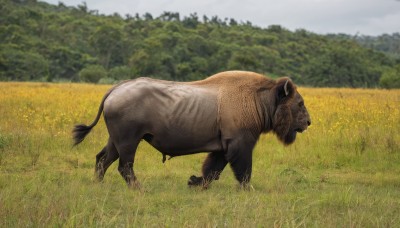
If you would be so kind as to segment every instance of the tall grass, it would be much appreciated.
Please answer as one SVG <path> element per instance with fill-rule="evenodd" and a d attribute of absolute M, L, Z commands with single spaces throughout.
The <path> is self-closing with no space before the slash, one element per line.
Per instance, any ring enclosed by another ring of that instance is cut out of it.
<path fill-rule="evenodd" d="M 189 175 L 199 175 L 205 154 L 201 154 L 174 158 L 163 164 L 161 154 L 144 142 L 139 146 L 134 169 L 142 186 L 142 190 L 128 190 L 113 163 L 101 184 L 93 179 L 95 155 L 106 144 L 107 134 L 104 122 L 100 122 L 84 142 L 77 147 L 72 148 L 71 131 L 73 124 L 91 122 L 96 114 L 100 100 L 109 86 L 73 84 L 19 83 L 0 83 L 0 227 L 43 226 L 154 226 L 213 227 L 217 226 L 236 227 L 240 226 L 285 227 L 345 227 L 400 227 L 400 90 L 313 89 L 300 88 L 312 118 L 312 125 L 308 131 L 300 135 L 294 144 L 288 147 L 282 146 L 273 135 L 262 135 L 254 151 L 254 158 L 252 183 L 254 190 L 244 191 L 239 188 L 229 167 L 225 169 L 219 181 L 214 182 L 209 190 L 204 191 L 186 186 Z"/>

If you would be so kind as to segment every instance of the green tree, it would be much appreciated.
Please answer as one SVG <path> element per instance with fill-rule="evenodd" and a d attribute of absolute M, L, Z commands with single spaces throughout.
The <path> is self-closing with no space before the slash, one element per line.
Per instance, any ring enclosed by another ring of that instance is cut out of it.
<path fill-rule="evenodd" d="M 49 75 L 50 73 L 49 80 L 52 81 L 56 81 L 61 79 L 65 79 L 76 80 L 80 70 L 86 62 L 80 53 L 63 46 L 54 46 L 49 48 L 48 56 L 50 59 L 51 63 L 49 66 Z"/>
<path fill-rule="evenodd" d="M 339 87 L 343 86 L 348 87 L 370 87 L 378 84 L 380 73 L 379 71 L 365 60 L 365 53 L 356 49 L 350 47 L 346 47 L 344 44 L 341 46 L 336 46 L 320 56 L 315 56 L 308 65 L 305 70 L 303 80 L 304 83 L 312 86 L 328 86 Z"/>
<path fill-rule="evenodd" d="M 103 66 L 99 65 L 90 65 L 86 67 L 79 72 L 79 77 L 81 81 L 86 82 L 95 83 L 99 82 L 99 80 L 103 78 L 107 78 L 107 72 Z"/>
<path fill-rule="evenodd" d="M 108 73 L 109 78 L 119 81 L 123 80 L 132 79 L 136 76 L 135 75 L 133 71 L 130 67 L 124 66 L 119 66 L 112 68 Z"/>
<path fill-rule="evenodd" d="M 41 55 L 37 53 L 33 52 L 29 52 L 19 50 L 9 46 L 2 46 L 0 49 L 0 79 L 5 80 L 21 81 L 40 80 L 46 80 L 49 74 L 49 65 L 47 60 Z"/>
<path fill-rule="evenodd" d="M 385 70 L 381 77 L 379 83 L 380 86 L 387 89 L 400 88 L 400 64 L 398 64 L 392 69 Z"/>
<path fill-rule="evenodd" d="M 188 17 L 184 17 L 184 20 L 183 18 L 182 22 L 184 26 L 190 28 L 194 28 L 192 29 L 196 28 L 199 23 L 198 17 L 197 13 L 193 13 Z"/>
<path fill-rule="evenodd" d="M 267 28 L 256 27 L 249 22 L 240 22 L 227 18 L 200 16 L 194 13 L 181 19 L 178 13 L 164 12 L 158 18 L 148 14 L 122 17 L 117 14 L 106 16 L 89 9 L 85 2 L 73 8 L 62 3 L 54 5 L 38 1 L 14 1 L 0 0 L 0 70 L 1 80 L 44 80 L 55 81 L 65 79 L 75 81 L 80 81 L 79 73 L 86 66 L 97 64 L 110 74 L 100 82 L 106 82 L 139 76 L 147 76 L 171 80 L 187 81 L 200 79 L 212 74 L 230 69 L 249 70 L 280 76 L 290 76 L 298 83 L 316 86 L 377 87 L 384 69 L 393 69 L 399 52 L 399 33 L 374 37 L 339 35 L 318 35 L 302 29 L 292 32 L 278 25 L 272 25 Z M 382 86 L 387 79 L 392 73 L 386 72 L 382 80 Z"/>
<path fill-rule="evenodd" d="M 123 56 L 120 54 L 123 53 L 123 36 L 120 28 L 113 24 L 106 23 L 96 29 L 95 33 L 90 37 L 90 43 L 95 49 L 99 59 L 99 63 L 107 69 L 109 68 L 111 63 L 114 64 L 123 64 Z"/>

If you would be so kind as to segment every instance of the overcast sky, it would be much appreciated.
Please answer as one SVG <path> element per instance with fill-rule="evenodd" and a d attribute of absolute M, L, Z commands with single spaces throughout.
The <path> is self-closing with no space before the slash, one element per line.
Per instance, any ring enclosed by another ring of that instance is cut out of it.
<path fill-rule="evenodd" d="M 297 29 L 305 29 L 309 31 L 322 34 L 331 33 L 344 33 L 352 35 L 360 34 L 367 35 L 380 35 L 384 33 L 390 33 L 400 32 L 400 0 L 247 0 L 198 0 L 194 1 L 186 0 L 86 0 L 85 2 L 90 10 L 99 10 L 99 13 L 106 14 L 118 13 L 122 16 L 129 14 L 134 15 L 138 13 L 142 15 L 147 12 L 151 13 L 154 17 L 159 16 L 163 11 L 180 12 L 181 18 L 195 12 L 202 18 L 203 14 L 209 17 L 216 15 L 221 19 L 228 18 L 233 18 L 239 21 L 249 21 L 254 25 L 267 28 L 270 25 L 275 24 L 280 25 L 293 31 Z M 76 6 L 85 0 L 43 0 L 53 4 L 61 2 L 69 6 Z"/>

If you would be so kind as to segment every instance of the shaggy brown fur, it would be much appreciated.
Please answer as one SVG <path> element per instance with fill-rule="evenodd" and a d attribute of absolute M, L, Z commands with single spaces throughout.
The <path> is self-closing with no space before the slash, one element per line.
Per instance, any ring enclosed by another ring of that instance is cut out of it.
<path fill-rule="evenodd" d="M 293 120 L 290 109 L 290 105 L 297 91 L 296 87 L 288 77 L 281 78 L 276 81 L 259 74 L 253 72 L 233 71 L 218 73 L 202 81 L 191 82 L 190 84 L 196 85 L 219 86 L 218 101 L 218 116 L 221 127 L 230 131 L 238 129 L 249 129 L 256 138 L 262 132 L 266 133 L 273 130 L 281 141 L 287 144 L 285 140 Z M 289 94 L 285 96 L 284 86 L 286 82 Z M 259 99 L 261 94 L 263 99 Z"/>

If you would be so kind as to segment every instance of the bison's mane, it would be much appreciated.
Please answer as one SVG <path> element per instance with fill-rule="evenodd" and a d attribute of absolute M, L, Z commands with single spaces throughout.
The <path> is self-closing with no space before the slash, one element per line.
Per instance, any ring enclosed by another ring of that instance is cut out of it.
<path fill-rule="evenodd" d="M 229 71 L 214 75 L 204 80 L 192 83 L 219 87 L 219 116 L 229 116 L 230 121 L 239 121 L 237 127 L 247 128 L 254 130 L 254 135 L 259 135 L 260 132 L 268 132 L 272 130 L 284 144 L 289 144 L 293 141 L 290 129 L 293 120 L 290 108 L 290 104 L 294 96 L 297 92 L 296 87 L 290 79 L 286 77 L 275 80 L 269 78 L 262 75 L 251 72 L 235 71 Z"/>
<path fill-rule="evenodd" d="M 293 120 L 291 111 L 290 106 L 293 100 L 294 96 L 297 92 L 296 86 L 293 84 L 289 78 L 282 78 L 277 81 L 276 85 L 272 89 L 272 93 L 275 97 L 275 112 L 273 116 L 273 130 L 277 136 L 280 141 L 287 145 L 293 142 L 296 136 L 295 132 L 291 132 L 291 127 Z M 285 84 L 287 84 L 287 91 L 285 91 Z"/>

